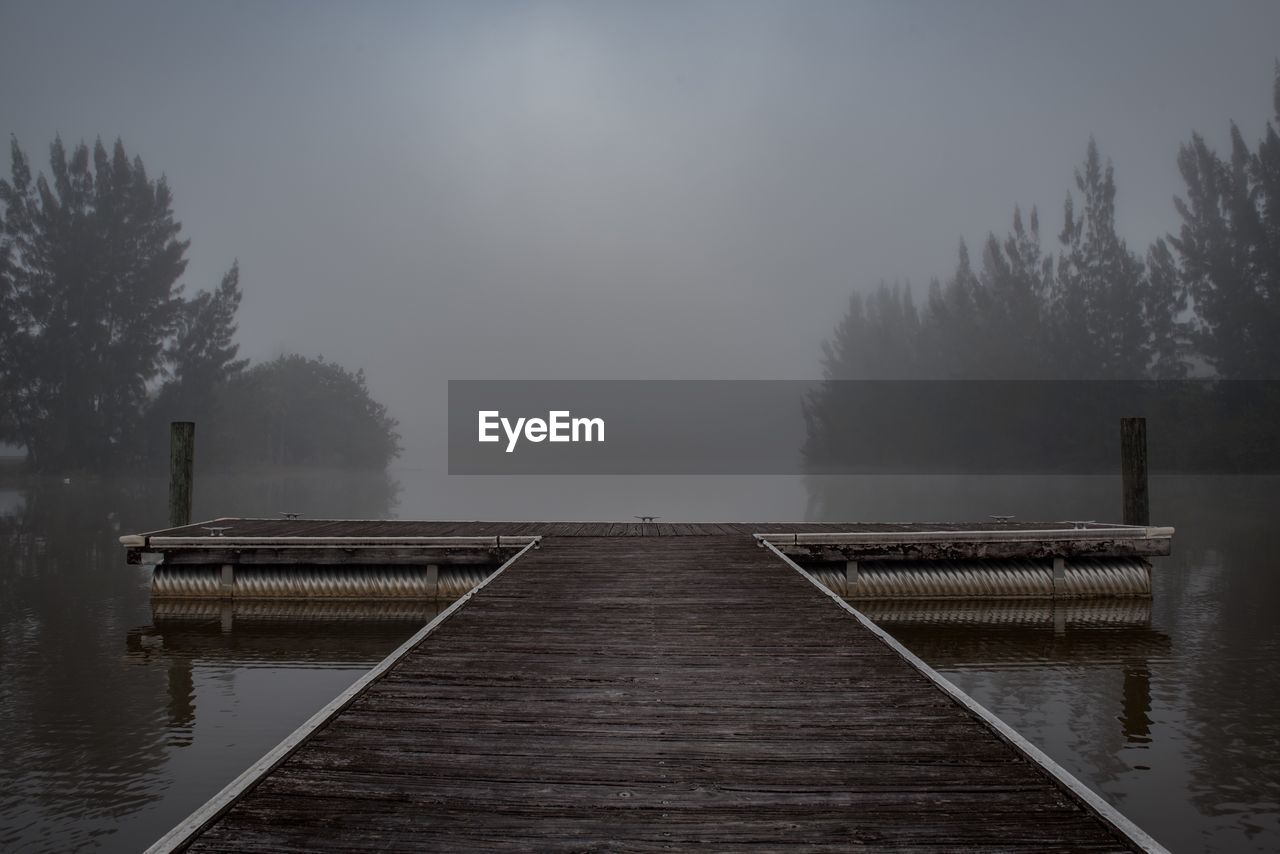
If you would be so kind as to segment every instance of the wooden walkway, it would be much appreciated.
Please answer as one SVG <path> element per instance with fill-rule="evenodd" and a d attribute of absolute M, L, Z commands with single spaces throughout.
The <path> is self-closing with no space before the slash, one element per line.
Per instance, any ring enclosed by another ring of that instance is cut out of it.
<path fill-rule="evenodd" d="M 484 588 L 306 740 L 190 842 L 191 852 L 510 850 L 514 851 L 829 850 L 860 850 L 1133 851 L 1135 844 L 829 597 L 743 532 L 680 537 L 548 537 Z M 743 583 L 715 583 L 729 574 Z"/>

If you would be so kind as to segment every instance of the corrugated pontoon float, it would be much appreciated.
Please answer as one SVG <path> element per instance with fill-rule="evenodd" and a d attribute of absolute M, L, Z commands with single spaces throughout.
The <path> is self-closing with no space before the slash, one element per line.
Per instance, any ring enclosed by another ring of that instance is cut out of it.
<path fill-rule="evenodd" d="M 153 564 L 152 593 L 156 599 L 453 599 L 465 593 L 520 549 L 553 537 L 754 536 L 760 546 L 767 543 L 801 565 L 834 592 L 853 600 L 957 599 L 1068 599 L 1151 596 L 1151 558 L 1170 554 L 1173 528 L 1088 522 L 941 524 L 897 524 L 510 522 L 461 522 L 221 518 L 182 527 L 121 537 L 130 564 Z M 720 573 L 715 583 L 733 584 L 732 573 Z"/>

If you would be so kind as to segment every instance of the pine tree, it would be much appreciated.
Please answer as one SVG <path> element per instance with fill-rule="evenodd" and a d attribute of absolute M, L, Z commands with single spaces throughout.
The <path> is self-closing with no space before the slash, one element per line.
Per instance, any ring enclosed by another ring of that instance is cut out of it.
<path fill-rule="evenodd" d="M 919 376 L 920 316 L 913 299 L 910 285 L 881 283 L 877 289 L 865 297 L 857 291 L 851 295 L 848 309 L 836 328 L 831 340 L 823 343 L 823 377 L 832 380 L 904 379 Z"/>
<path fill-rule="evenodd" d="M 25 445 L 31 463 L 40 470 L 103 469 L 130 459 L 138 451 L 138 433 L 156 381 L 173 353 L 173 339 L 193 312 L 203 318 L 196 327 L 217 326 L 238 299 L 238 283 L 233 275 L 224 294 L 188 305 L 181 298 L 178 282 L 185 270 L 188 242 L 180 238 L 181 226 L 173 217 L 171 193 L 164 178 L 150 180 L 140 159 L 130 160 L 120 140 L 110 154 L 99 140 L 92 149 L 81 143 L 69 155 L 59 138 L 50 147 L 50 173 L 33 179 L 29 161 L 15 140 L 11 142 L 11 180 L 0 180 L 0 202 L 4 207 L 3 244 L 6 322 L 0 328 L 0 350 L 4 355 L 0 391 L 9 419 L 0 423 L 4 440 Z M 227 339 L 196 346 L 192 332 L 184 349 L 218 360 L 226 356 Z"/>
<path fill-rule="evenodd" d="M 236 358 L 239 348 L 234 339 L 237 328 L 235 318 L 241 298 L 238 261 L 224 276 L 219 287 L 212 292 L 200 291 L 183 305 L 178 317 L 177 329 L 165 354 L 170 380 L 161 387 L 152 405 L 147 433 L 152 442 L 151 456 L 155 457 L 164 451 L 164 423 L 175 420 L 205 421 L 211 414 L 217 390 L 240 374 L 249 362 Z"/>
<path fill-rule="evenodd" d="M 172 328 L 178 303 L 172 287 L 184 269 L 186 243 L 178 239 L 165 180 L 149 181 L 140 161 L 130 163 L 120 143 L 110 159 L 100 141 L 92 151 L 82 143 L 69 156 L 58 139 L 50 150 L 50 176 L 31 181 L 30 167 L 15 140 L 12 145 L 12 182 L 0 181 L 0 195 L 6 206 L 5 238 L 15 258 L 10 277 L 14 312 L 11 347 L 18 357 L 5 368 L 11 374 L 9 404 L 16 413 L 17 439 L 26 446 L 34 462 L 43 467 L 95 468 L 127 443 L 147 398 L 147 384 L 160 370 L 164 342 Z"/>
<path fill-rule="evenodd" d="M 1011 232 L 1002 244 L 994 234 L 990 234 L 984 247 L 982 269 L 977 278 L 977 293 L 981 295 L 974 303 L 982 313 L 978 320 L 979 337 L 971 343 L 973 377 L 994 379 L 1019 379 L 1042 378 L 1047 375 L 1049 359 L 1045 349 L 1045 260 L 1040 247 L 1038 212 L 1032 208 L 1029 231 L 1024 225 L 1020 208 L 1015 208 Z"/>
<path fill-rule="evenodd" d="M 1162 380 L 1186 379 L 1190 372 L 1189 358 L 1192 351 L 1189 321 L 1182 318 L 1188 307 L 1187 292 L 1181 281 L 1180 271 L 1167 242 L 1159 238 L 1150 248 L 1147 256 L 1148 284 L 1145 310 L 1150 320 L 1151 344 L 1151 363 L 1149 371 L 1151 379 Z"/>
<path fill-rule="evenodd" d="M 818 468 L 839 459 L 850 443 L 856 444 L 859 430 L 870 428 L 874 413 L 860 410 L 858 392 L 845 384 L 849 381 L 912 379 L 920 375 L 921 321 L 909 285 L 881 283 L 878 288 L 867 296 L 855 291 L 851 295 L 846 313 L 836 327 L 832 339 L 823 343 L 823 375 L 828 382 L 818 387 L 805 402 L 804 412 L 808 437 L 802 452 L 809 466 Z"/>
<path fill-rule="evenodd" d="M 986 299 L 977 276 L 973 271 L 967 246 L 963 240 L 959 242 L 957 269 L 944 286 L 937 281 L 932 282 L 921 326 L 921 345 L 925 354 L 921 360 L 920 377 L 932 379 L 962 379 L 974 377 L 979 369 L 975 345 L 980 339 Z"/>
<path fill-rule="evenodd" d="M 219 287 L 213 292 L 201 291 L 183 306 L 178 331 L 169 354 L 174 382 L 200 389 L 206 389 L 232 378 L 246 366 L 248 360 L 237 360 L 238 346 L 233 340 L 237 329 L 235 318 L 241 299 L 238 260 L 224 276 Z"/>
<path fill-rule="evenodd" d="M 1112 164 L 1101 161 L 1096 143 L 1090 139 L 1083 171 L 1076 172 L 1076 186 L 1082 197 L 1082 209 L 1077 216 L 1072 198 L 1069 194 L 1064 205 L 1064 225 L 1059 237 L 1062 247 L 1058 260 L 1051 299 L 1055 362 L 1062 367 L 1065 379 L 1136 379 L 1146 377 L 1151 357 L 1150 326 L 1146 311 L 1146 276 L 1143 262 L 1129 250 L 1116 231 L 1115 216 L 1116 189 Z"/>
<path fill-rule="evenodd" d="M 1280 376 L 1280 139 L 1275 128 L 1280 122 L 1280 68 L 1278 64 L 1274 89 L 1275 123 L 1269 122 L 1256 154 L 1250 152 L 1236 124 L 1231 125 L 1231 159 L 1222 159 L 1197 133 L 1179 150 L 1178 165 L 1186 186 L 1186 196 L 1174 199 L 1183 222 L 1178 236 L 1169 240 L 1179 256 L 1181 281 L 1191 296 L 1197 318 L 1193 332 L 1195 345 L 1222 378 L 1234 379 L 1268 379 Z"/>

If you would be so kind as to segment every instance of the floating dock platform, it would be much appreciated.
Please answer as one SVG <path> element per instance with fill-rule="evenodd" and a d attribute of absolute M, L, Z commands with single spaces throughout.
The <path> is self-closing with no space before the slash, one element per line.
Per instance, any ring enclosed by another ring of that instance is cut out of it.
<path fill-rule="evenodd" d="M 866 541 L 807 543 L 796 537 L 816 534 L 919 533 L 885 526 L 611 525 L 600 523 L 403 523 L 387 523 L 380 537 L 483 537 L 532 539 L 392 654 L 152 847 L 152 852 L 381 851 L 671 851 L 705 847 L 711 850 L 1162 851 L 1158 843 L 1024 739 L 918 659 L 785 552 L 808 546 L 862 547 Z M 224 558 L 256 553 L 255 536 L 344 535 L 343 523 L 226 521 L 217 549 L 189 531 L 160 532 L 125 542 L 133 559 L 199 567 L 200 548 Z M 1119 535 L 1106 526 L 1094 536 L 1071 535 L 1076 558 L 1097 557 L 1090 543 L 1119 537 L 1132 551 L 1159 554 L 1164 528 Z"/>
<path fill-rule="evenodd" d="M 1170 554 L 1172 528 L 1099 524 L 1094 522 L 947 524 L 889 524 L 513 522 L 458 522 L 220 518 L 192 525 L 121 538 L 130 564 L 153 564 L 152 593 L 158 599 L 454 599 L 472 588 L 517 550 L 544 537 L 603 537 L 646 538 L 753 535 L 762 546 L 768 543 L 810 570 L 829 588 L 851 600 L 1139 597 L 1151 595 L 1151 557 Z M 734 583 L 727 575 L 717 583 Z"/>

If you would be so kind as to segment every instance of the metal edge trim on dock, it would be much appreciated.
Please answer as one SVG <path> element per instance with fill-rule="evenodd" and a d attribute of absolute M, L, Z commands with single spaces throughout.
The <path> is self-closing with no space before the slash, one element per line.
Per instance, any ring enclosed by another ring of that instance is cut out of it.
<path fill-rule="evenodd" d="M 470 600 L 477 593 L 500 575 L 529 550 L 538 546 L 540 537 L 536 537 L 478 585 L 462 596 L 335 698 L 323 707 L 215 795 L 147 849 L 145 854 L 167 854 L 184 849 L 200 833 L 219 818 L 245 794 L 287 759 L 315 732 L 330 721 Z"/>
<path fill-rule="evenodd" d="M 199 525 L 207 525 L 218 522 L 233 521 L 248 521 L 242 517 L 214 517 L 214 518 L 191 523 L 189 526 L 178 526 L 181 527 L 187 527 Z M 138 538 L 144 540 L 151 535 L 161 533 L 167 530 L 173 530 L 172 526 L 169 527 L 140 533 L 141 534 L 129 535 L 128 539 Z M 348 521 L 346 520 L 322 520 L 325 521 Z M 120 537 L 122 544 L 126 537 Z M 268 521 L 266 520 L 254 520 L 257 521 Z"/>
<path fill-rule="evenodd" d="M 1077 529 L 912 531 L 825 533 L 757 533 L 753 535 L 759 542 L 772 544 L 776 542 L 785 545 L 830 545 L 889 542 L 895 543 L 972 542 L 1068 541 L 1095 538 L 1102 536 L 1113 539 L 1170 539 L 1176 531 L 1171 527 L 1109 526 Z"/>
<path fill-rule="evenodd" d="M 824 585 L 758 533 L 759 541 L 821 592 L 835 602 L 927 678 L 981 720 L 1001 738 L 1047 772 L 1074 797 L 1096 812 L 1101 819 L 1143 851 L 1153 854 L 1170 854 L 1166 848 L 1019 733 L 928 665 L 876 624 Z"/>
<path fill-rule="evenodd" d="M 537 535 L 435 536 L 247 536 L 220 535 L 181 537 L 142 535 L 125 535 L 118 539 L 123 546 L 138 548 L 193 548 L 206 547 L 222 549 L 235 546 L 316 547 L 354 548 L 359 547 L 413 546 L 421 548 L 446 548 L 464 546 L 502 547 L 504 543 L 512 547 L 523 546 L 538 539 Z"/>
<path fill-rule="evenodd" d="M 304 523 L 367 522 L 386 522 L 415 521 L 420 520 L 405 520 L 366 518 L 303 517 L 293 520 L 276 517 L 215 517 L 179 527 L 195 527 L 220 522 L 276 522 L 299 521 Z M 605 519 L 589 520 L 509 520 L 497 519 L 477 520 L 455 519 L 432 519 L 432 523 L 459 525 L 486 524 L 617 524 L 614 520 Z M 175 529 L 171 526 L 130 536 L 143 538 Z M 643 524 L 637 522 L 621 524 Z"/>
<path fill-rule="evenodd" d="M 208 546 L 218 548 L 240 545 L 264 545 L 276 547 L 326 547 L 395 546 L 399 545 L 443 548 L 463 546 L 483 546 L 500 547 L 505 543 L 511 546 L 525 546 L 539 537 L 530 535 L 463 536 L 456 537 L 426 536 L 417 537 L 377 536 L 356 536 L 352 537 L 332 536 L 241 536 L 219 535 L 203 537 L 151 537 L 148 544 L 152 547 L 199 547 Z"/>

